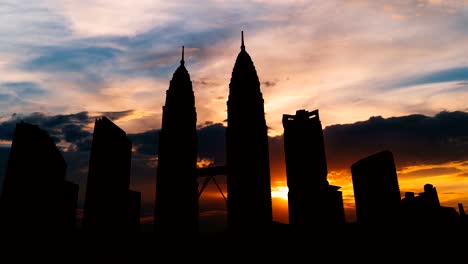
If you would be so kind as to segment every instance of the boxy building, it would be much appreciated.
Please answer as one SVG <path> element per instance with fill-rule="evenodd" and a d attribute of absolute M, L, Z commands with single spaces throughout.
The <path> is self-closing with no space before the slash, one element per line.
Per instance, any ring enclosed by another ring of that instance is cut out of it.
<path fill-rule="evenodd" d="M 329 185 L 327 178 L 328 173 L 323 133 L 318 110 L 310 111 L 302 110 L 298 110 L 295 115 L 283 115 L 284 139 L 284 146 L 288 187 L 289 189 L 288 196 L 289 222 L 292 228 L 298 230 L 318 230 L 325 226 L 343 224 L 345 221 L 342 194 L 338 186 Z"/>

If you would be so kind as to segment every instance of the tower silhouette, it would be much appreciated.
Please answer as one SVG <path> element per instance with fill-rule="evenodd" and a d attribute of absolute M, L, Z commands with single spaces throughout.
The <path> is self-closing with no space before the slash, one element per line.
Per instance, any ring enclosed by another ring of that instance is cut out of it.
<path fill-rule="evenodd" d="M 0 219 L 2 231 L 8 231 L 45 232 L 70 230 L 75 228 L 77 199 L 78 195 L 78 185 L 65 180 L 67 165 L 61 153 L 48 133 L 37 126 L 22 121 L 16 125 L 6 171 L 0 205 Z"/>
<path fill-rule="evenodd" d="M 241 50 L 237 57 L 233 70 L 229 86 L 229 97 L 227 103 L 227 109 L 228 113 L 226 135 L 227 187 L 228 194 L 227 203 L 227 217 L 228 229 L 232 230 L 253 229 L 257 230 L 270 226 L 272 219 L 272 208 L 267 127 L 265 119 L 264 102 L 260 88 L 260 84 L 255 67 L 249 55 L 245 49 L 242 31 Z"/>
<path fill-rule="evenodd" d="M 163 108 L 162 125 L 159 137 L 158 162 L 156 184 L 156 195 L 154 215 L 155 232 L 162 233 L 194 235 L 198 233 L 198 184 L 196 172 L 197 164 L 197 140 L 195 99 L 189 74 L 184 65 L 184 47 L 182 47 L 182 58 L 179 66 L 174 73 L 166 94 L 166 100 Z"/>
<path fill-rule="evenodd" d="M 139 230 L 139 214 L 134 214 L 139 211 L 141 202 L 138 195 L 133 191 L 129 190 L 130 180 L 132 142 L 127 137 L 126 133 L 109 119 L 105 117 L 95 119 L 95 122 L 89 164 L 89 168 L 87 181 L 83 217 L 83 227 L 85 230 L 102 232 L 126 232 Z M 132 216 L 137 219 L 129 219 Z"/>
<path fill-rule="evenodd" d="M 289 223 L 293 230 L 300 232 L 304 231 L 313 232 L 321 231 L 326 226 L 330 227 L 345 223 L 342 194 L 338 186 L 330 185 L 327 180 L 327 165 L 323 133 L 318 110 L 310 112 L 305 110 L 298 110 L 295 115 L 283 114 L 284 140 L 284 146 L 288 189 L 288 201 Z"/>
<path fill-rule="evenodd" d="M 384 150 L 361 159 L 351 165 L 351 170 L 356 209 L 357 222 L 368 225 L 377 225 L 393 223 L 397 223 L 400 211 L 400 193 L 395 163 L 392 152 Z"/>

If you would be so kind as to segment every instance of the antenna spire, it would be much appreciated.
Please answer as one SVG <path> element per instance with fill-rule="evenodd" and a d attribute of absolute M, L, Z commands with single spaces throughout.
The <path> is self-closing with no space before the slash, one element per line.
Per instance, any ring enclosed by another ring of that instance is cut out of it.
<path fill-rule="evenodd" d="M 245 50 L 244 39 L 243 31 L 241 31 L 241 50 Z"/>
<path fill-rule="evenodd" d="M 181 61 L 180 60 L 181 65 L 184 65 L 184 61 L 185 63 L 184 58 L 184 46 L 182 46 L 182 50 Z"/>

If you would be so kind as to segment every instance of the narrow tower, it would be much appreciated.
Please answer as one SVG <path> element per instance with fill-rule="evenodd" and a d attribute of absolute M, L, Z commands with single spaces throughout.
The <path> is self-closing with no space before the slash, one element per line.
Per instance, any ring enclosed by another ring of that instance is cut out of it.
<path fill-rule="evenodd" d="M 166 101 L 163 107 L 162 126 L 159 136 L 158 162 L 156 184 L 156 196 L 154 217 L 155 231 L 162 234 L 194 235 L 198 233 L 198 185 L 196 173 L 197 151 L 196 112 L 194 94 L 189 74 L 184 65 L 184 47 L 182 47 L 182 58 L 179 66 L 174 73 L 169 88 L 166 93 Z"/>
<path fill-rule="evenodd" d="M 272 206 L 271 193 L 267 128 L 264 110 L 264 102 L 260 88 L 260 84 L 255 67 L 249 55 L 245 49 L 242 31 L 241 50 L 237 57 L 232 73 L 229 88 L 229 97 L 227 103 L 228 116 L 227 120 L 226 141 L 227 169 L 228 167 L 227 184 L 228 195 L 227 204 L 227 211 L 228 229 L 233 230 L 260 230 L 269 226 L 272 220 Z"/>
<path fill-rule="evenodd" d="M 343 224 L 345 220 L 342 193 L 338 189 L 342 187 L 334 186 L 329 184 L 327 178 L 328 173 L 323 132 L 318 109 L 310 112 L 302 109 L 297 111 L 295 115 L 283 114 L 285 164 L 287 175 L 289 223 L 293 230 L 300 232 L 306 231 L 315 232 L 322 232 L 324 227 L 330 228 L 333 225 Z"/>
<path fill-rule="evenodd" d="M 89 163 L 88 177 L 87 179 L 83 217 L 83 229 L 93 232 L 131 232 L 139 230 L 139 221 L 140 201 L 133 198 L 133 191 L 129 190 L 131 177 L 132 143 L 125 132 L 107 117 L 103 116 L 95 120 Z M 137 212 L 136 216 L 132 213 Z M 129 218 L 133 215 L 133 219 Z"/>

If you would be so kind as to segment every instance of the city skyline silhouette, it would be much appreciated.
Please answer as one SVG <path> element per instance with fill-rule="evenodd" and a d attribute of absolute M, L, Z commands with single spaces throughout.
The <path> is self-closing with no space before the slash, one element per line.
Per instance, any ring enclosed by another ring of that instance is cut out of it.
<path fill-rule="evenodd" d="M 261 234 L 304 235 L 313 232 L 321 232 L 323 228 L 340 231 L 350 223 L 358 226 L 387 228 L 400 227 L 459 228 L 464 231 L 468 226 L 462 203 L 458 203 L 458 212 L 454 207 L 441 206 L 436 186 L 428 182 L 418 196 L 408 191 L 401 197 L 396 166 L 392 151 L 384 149 L 371 153 L 349 165 L 351 170 L 357 218 L 356 222 L 346 220 L 340 186 L 330 185 L 327 180 L 327 159 L 326 146 L 318 110 L 309 112 L 304 109 L 297 110 L 295 115 L 283 114 L 284 138 L 284 152 L 289 190 L 289 223 L 281 223 L 273 219 L 269 145 L 262 95 L 256 70 L 252 60 L 246 51 L 243 32 L 241 32 L 241 50 L 234 65 L 229 90 L 227 127 L 225 133 L 225 164 L 200 164 L 198 143 L 197 118 L 192 82 L 185 66 L 183 46 L 180 65 L 175 71 L 166 94 L 166 102 L 163 108 L 162 129 L 156 137 L 152 138 L 158 145 L 156 169 L 156 201 L 154 205 L 154 235 L 179 235 L 194 237 L 200 234 L 199 226 L 200 210 L 199 199 L 211 179 L 226 202 L 225 209 L 227 215 L 225 231 L 232 235 L 246 234 Z M 67 165 L 53 138 L 38 126 L 21 121 L 16 126 L 0 203 L 3 228 L 28 228 L 28 222 L 23 222 L 18 219 L 29 219 L 39 224 L 33 227 L 35 231 L 84 229 L 88 231 L 121 232 L 141 232 L 142 206 L 141 193 L 130 189 L 133 146 L 131 137 L 104 115 L 96 119 L 90 145 L 89 169 L 83 211 L 82 226 L 78 226 L 78 184 L 65 181 Z M 227 188 L 226 197 L 216 181 L 218 175 L 225 175 Z M 26 207 L 33 199 L 39 201 L 34 207 Z M 24 169 L 44 167 L 44 172 Z M 23 210 L 30 211 L 31 216 L 18 214 Z M 40 201 L 52 207 L 45 211 Z M 199 185 L 200 177 L 207 177 L 203 185 Z M 26 135 L 27 128 L 37 134 Z M 76 218 L 69 216 L 74 213 Z"/>

